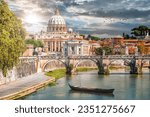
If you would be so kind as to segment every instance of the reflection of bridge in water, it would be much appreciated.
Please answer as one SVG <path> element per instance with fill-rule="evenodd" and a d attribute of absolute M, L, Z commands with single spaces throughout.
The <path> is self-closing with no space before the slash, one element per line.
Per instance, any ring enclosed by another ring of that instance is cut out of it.
<path fill-rule="evenodd" d="M 80 66 L 81 64 L 86 66 L 87 65 L 91 65 L 91 67 L 95 65 L 98 69 L 98 74 L 109 74 L 109 67 L 115 62 L 122 61 L 123 64 L 130 67 L 130 73 L 133 74 L 140 74 L 142 73 L 142 69 L 144 65 L 150 66 L 150 56 L 148 55 L 143 56 L 125 55 L 108 55 L 104 56 L 66 56 L 68 57 L 62 56 L 43 56 L 25 57 L 20 57 L 20 59 L 22 62 L 23 63 L 30 63 L 34 62 L 36 67 L 37 72 L 43 72 L 47 70 L 49 70 L 48 67 L 52 70 L 56 68 L 56 69 L 64 67 L 65 69 L 66 67 L 66 73 L 68 74 L 72 74 L 74 71 L 75 73 L 76 68 Z M 51 62 L 51 66 L 50 64 Z"/>

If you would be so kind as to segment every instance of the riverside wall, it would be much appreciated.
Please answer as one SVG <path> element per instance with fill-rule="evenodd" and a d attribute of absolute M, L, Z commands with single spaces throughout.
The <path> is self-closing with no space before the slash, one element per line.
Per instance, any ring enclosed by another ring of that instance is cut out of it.
<path fill-rule="evenodd" d="M 33 74 L 36 73 L 36 66 L 34 62 L 30 63 L 23 63 L 15 67 L 11 70 L 9 70 L 6 77 L 4 77 L 1 70 L 0 71 L 0 85 L 6 84 L 11 82 L 25 77 Z"/>

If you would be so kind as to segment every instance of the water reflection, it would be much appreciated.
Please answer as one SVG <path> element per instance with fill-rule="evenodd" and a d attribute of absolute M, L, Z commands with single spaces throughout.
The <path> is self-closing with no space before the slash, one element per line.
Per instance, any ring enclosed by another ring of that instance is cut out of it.
<path fill-rule="evenodd" d="M 40 90 L 35 93 L 25 97 L 23 98 L 26 99 L 31 100 L 35 99 L 55 100 L 84 100 L 114 100 L 112 99 L 119 100 L 143 100 L 150 99 L 150 74 L 137 75 L 123 74 L 116 74 L 116 73 L 109 75 L 99 75 L 98 76 L 97 71 L 92 71 L 90 72 L 80 73 L 76 75 L 71 77 L 69 76 L 67 76 L 58 80 L 56 86 L 47 86 L 47 87 Z M 72 91 L 68 85 L 68 82 L 74 85 L 79 86 L 87 87 L 100 88 L 114 88 L 115 90 L 113 95 L 100 94 L 92 93 L 87 92 L 89 93 L 82 92 Z"/>

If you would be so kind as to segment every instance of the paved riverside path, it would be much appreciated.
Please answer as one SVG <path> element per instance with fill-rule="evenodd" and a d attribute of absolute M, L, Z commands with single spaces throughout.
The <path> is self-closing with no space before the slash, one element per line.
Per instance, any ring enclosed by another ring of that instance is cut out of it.
<path fill-rule="evenodd" d="M 21 78 L 17 80 L 4 85 L 0 85 L 0 98 L 14 93 L 21 91 L 27 88 L 31 88 L 30 87 L 41 83 L 50 79 L 50 77 L 44 75 L 44 73 L 37 73 L 23 78 Z"/>

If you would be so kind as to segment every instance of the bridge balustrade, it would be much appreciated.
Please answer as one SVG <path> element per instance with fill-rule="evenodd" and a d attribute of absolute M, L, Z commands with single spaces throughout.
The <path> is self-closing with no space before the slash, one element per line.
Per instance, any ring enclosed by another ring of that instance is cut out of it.
<path fill-rule="evenodd" d="M 143 59 L 150 60 L 150 55 L 139 56 L 131 55 L 112 55 L 98 56 L 94 55 L 92 56 L 66 56 L 68 57 L 62 56 L 40 56 L 26 57 L 20 57 L 20 60 L 26 61 L 27 60 L 33 60 L 31 61 L 36 60 L 37 60 L 37 58 L 46 60 L 49 59 L 68 59 L 66 58 L 71 59 L 101 59 L 99 58 L 106 59 L 132 59 L 134 57 L 137 59 Z"/>

